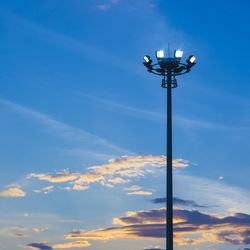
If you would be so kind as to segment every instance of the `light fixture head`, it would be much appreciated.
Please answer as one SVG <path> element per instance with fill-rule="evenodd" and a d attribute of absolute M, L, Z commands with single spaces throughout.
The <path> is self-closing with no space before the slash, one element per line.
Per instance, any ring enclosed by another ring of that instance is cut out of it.
<path fill-rule="evenodd" d="M 160 51 L 156 51 L 156 55 L 157 59 L 164 59 L 164 55 L 165 57 L 164 52 L 163 50 L 158 50 Z"/>
<path fill-rule="evenodd" d="M 147 63 L 151 63 L 152 61 L 150 58 L 150 56 L 146 56 L 148 55 L 144 56 L 144 61 Z"/>
<path fill-rule="evenodd" d="M 194 63 L 196 59 L 196 57 L 192 55 L 190 56 L 189 57 L 188 62 L 192 64 L 194 64 Z"/>
<path fill-rule="evenodd" d="M 181 50 L 175 50 L 175 55 L 174 55 L 176 59 L 181 59 L 183 55 L 183 51 Z"/>

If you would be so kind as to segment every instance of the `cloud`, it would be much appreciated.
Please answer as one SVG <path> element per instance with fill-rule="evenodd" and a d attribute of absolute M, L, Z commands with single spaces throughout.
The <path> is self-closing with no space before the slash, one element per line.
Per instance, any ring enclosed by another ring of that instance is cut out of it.
<path fill-rule="evenodd" d="M 0 191 L 0 196 L 5 197 L 23 197 L 27 194 L 24 191 L 19 188 L 10 188 L 6 190 L 5 190 L 1 192 Z"/>
<path fill-rule="evenodd" d="M 45 187 L 41 190 L 43 190 L 45 194 L 49 194 L 48 193 L 53 191 L 54 186 L 50 185 L 50 186 Z"/>
<path fill-rule="evenodd" d="M 76 242 L 71 242 L 60 244 L 53 245 L 53 249 L 62 248 L 71 248 L 75 247 L 79 248 L 91 246 L 91 244 L 87 241 L 74 241 Z"/>
<path fill-rule="evenodd" d="M 165 250 L 163 249 L 158 247 L 155 247 L 151 248 L 145 248 L 142 250 Z"/>
<path fill-rule="evenodd" d="M 51 183 L 56 183 L 69 182 L 73 185 L 72 190 L 85 190 L 89 188 L 89 184 L 94 183 L 99 183 L 102 185 L 113 188 L 115 186 L 111 184 L 123 184 L 129 182 L 131 177 L 132 178 L 143 176 L 149 173 L 152 169 L 157 168 L 162 168 L 166 167 L 166 156 L 142 155 L 144 156 L 123 156 L 119 158 L 113 158 L 109 160 L 108 164 L 99 165 L 89 167 L 87 172 L 72 172 L 65 170 L 58 172 L 54 173 L 56 174 L 32 173 L 27 176 L 28 179 L 32 178 L 36 178 L 47 181 Z M 185 160 L 181 159 L 176 159 L 172 161 L 174 167 L 185 168 L 189 166 L 189 162 Z M 128 193 L 131 194 L 140 194 L 149 195 L 153 193 L 147 192 L 139 191 L 141 192 Z M 48 189 L 52 189 L 52 185 L 46 188 Z M 66 188 L 69 190 L 72 188 L 68 187 Z M 124 179 L 125 176 L 128 179 Z M 135 189 L 130 191 L 136 191 Z M 47 192 L 50 190 L 46 190 Z"/>
<path fill-rule="evenodd" d="M 119 147 L 116 145 L 106 140 L 105 139 L 95 135 L 87 132 L 82 129 L 76 128 L 55 119 L 50 116 L 37 111 L 32 109 L 15 103 L 5 99 L 0 99 L 0 103 L 7 106 L 9 108 L 15 112 L 35 120 L 51 129 L 52 129 L 60 135 L 71 139 L 74 140 L 87 142 L 91 144 L 103 146 L 110 149 L 117 151 L 115 152 L 124 153 L 128 153 L 128 151 Z"/>
<path fill-rule="evenodd" d="M 35 230 L 33 231 L 40 233 L 38 232 L 42 232 L 48 230 L 47 226 L 46 228 L 36 227 L 32 229 Z"/>
<path fill-rule="evenodd" d="M 121 111 L 127 115 L 132 116 L 134 116 L 153 121 L 162 123 L 166 121 L 166 115 L 158 112 L 142 109 L 124 104 L 119 103 L 115 102 L 102 98 L 94 96 L 84 94 L 84 93 L 77 91 L 73 91 L 73 93 L 86 98 L 102 105 L 103 108 L 104 104 L 107 107 L 111 107 L 115 109 L 112 109 L 121 112 Z M 199 129 L 220 130 L 239 130 L 239 127 L 232 127 L 222 124 L 220 124 L 208 121 L 185 117 L 180 115 L 175 115 L 174 117 L 173 115 L 173 119 L 177 124 L 178 125 L 186 128 L 195 129 Z"/>
<path fill-rule="evenodd" d="M 97 9 L 104 11 L 105 11 L 111 8 L 111 7 L 119 2 L 119 0 L 110 0 L 110 4 L 103 4 L 97 5 Z"/>
<path fill-rule="evenodd" d="M 14 230 L 27 231 L 29 230 L 27 227 L 15 225 L 16 226 L 13 226 L 9 229 Z"/>
<path fill-rule="evenodd" d="M 113 224 L 126 225 L 137 225 L 161 223 L 163 223 L 165 222 L 165 218 L 166 212 L 165 208 L 161 208 L 159 209 L 155 209 L 143 211 L 135 212 L 127 212 L 126 216 L 118 218 L 114 218 L 113 220 Z"/>
<path fill-rule="evenodd" d="M 9 233 L 8 236 L 12 237 L 23 238 L 28 237 L 28 235 L 19 233 Z"/>
<path fill-rule="evenodd" d="M 53 248 L 47 245 L 46 242 L 41 242 L 39 243 L 33 243 L 27 244 L 28 247 L 32 249 L 37 250 L 37 249 L 40 250 L 49 250 L 53 249 Z"/>
<path fill-rule="evenodd" d="M 15 183 L 13 184 L 11 184 L 4 186 L 9 188 L 10 187 L 22 188 L 21 187 L 19 184 Z"/>
<path fill-rule="evenodd" d="M 130 181 L 128 180 L 124 180 L 123 178 L 118 177 L 111 179 L 110 179 L 107 181 L 115 184 L 120 183 L 126 183 Z"/>
<path fill-rule="evenodd" d="M 132 185 L 132 186 L 125 188 L 124 189 L 124 190 L 129 191 L 136 191 L 142 189 L 142 187 L 136 185 Z"/>
<path fill-rule="evenodd" d="M 207 207 L 209 206 L 201 205 L 198 204 L 194 201 L 190 200 L 186 200 L 175 197 L 173 198 L 173 202 L 175 205 L 188 206 L 192 207 L 203 208 Z M 159 204 L 166 203 L 166 198 L 164 197 L 160 198 L 156 198 L 151 200 L 154 204 Z"/>
<path fill-rule="evenodd" d="M 238 213 L 227 216 L 222 216 L 200 212 L 196 210 L 186 210 L 174 207 L 174 231 L 176 243 L 180 245 L 194 245 L 202 242 L 225 243 L 236 245 L 245 244 L 249 244 L 250 240 L 250 215 L 248 214 Z M 73 231 L 65 235 L 67 239 L 103 240 L 104 241 L 114 239 L 128 238 L 145 239 L 164 239 L 166 234 L 166 220 L 165 222 L 166 211 L 164 207 L 159 209 L 155 209 L 135 212 L 129 212 L 123 217 L 113 219 L 113 224 L 118 224 L 122 226 L 118 227 L 112 227 L 105 229 L 99 229 L 86 232 L 82 230 Z"/>
<path fill-rule="evenodd" d="M 152 195 L 152 192 L 146 191 L 141 191 L 143 190 L 139 191 L 128 192 L 127 195 Z"/>
<path fill-rule="evenodd" d="M 230 209 L 234 208 L 234 210 L 239 212 L 248 213 L 250 205 L 250 192 L 247 190 L 220 182 L 217 180 L 212 180 L 202 177 L 192 176 L 185 174 L 185 175 L 179 171 L 176 172 L 174 177 L 175 181 L 175 193 L 177 196 L 180 195 L 188 200 L 198 200 L 201 205 L 205 204 L 209 204 L 205 211 L 211 211 L 211 207 L 215 205 L 216 207 L 216 212 L 222 215 L 227 215 L 231 214 L 232 210 Z"/>
<path fill-rule="evenodd" d="M 26 246 L 30 247 L 29 248 L 37 250 L 37 249 L 42 250 L 56 249 L 60 249 L 75 248 L 79 248 L 91 246 L 91 244 L 87 241 L 76 241 L 72 242 L 69 242 L 60 244 L 56 244 L 51 247 L 52 246 L 47 245 L 47 243 L 46 242 L 34 243 L 27 244 Z"/>
<path fill-rule="evenodd" d="M 82 190 L 86 190 L 90 187 L 87 186 L 84 186 L 76 184 L 74 184 L 72 188 L 74 190 L 80 191 Z"/>
<path fill-rule="evenodd" d="M 111 6 L 107 4 L 103 4 L 101 5 L 97 5 L 97 7 L 100 11 L 101 10 L 105 11 L 111 8 Z"/>
<path fill-rule="evenodd" d="M 111 175 L 118 174 L 122 176 L 132 177 L 137 176 L 145 175 L 145 174 L 150 167 L 154 168 L 165 167 L 166 163 L 166 157 L 162 155 L 162 156 L 149 155 L 129 156 L 124 155 L 120 158 L 114 158 L 109 160 L 109 164 L 106 164 L 98 166 L 89 167 L 89 169 L 96 173 L 105 174 L 109 174 Z M 187 160 L 181 159 L 176 159 L 174 160 L 173 161 L 173 166 L 176 167 L 185 168 L 189 166 L 189 162 Z"/>

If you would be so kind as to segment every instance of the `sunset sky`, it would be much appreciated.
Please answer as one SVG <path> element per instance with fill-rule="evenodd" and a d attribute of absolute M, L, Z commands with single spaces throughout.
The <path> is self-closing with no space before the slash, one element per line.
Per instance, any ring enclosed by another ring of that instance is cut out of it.
<path fill-rule="evenodd" d="M 249 14 L 250 2 L 246 0 L 232 1 L 219 1 L 113 0 L 11 0 L 1 0 L 0 5 L 0 67 L 0 119 L 0 249 L 17 250 L 26 249 L 147 250 L 165 250 L 165 181 L 166 91 L 161 88 L 161 79 L 147 72 L 142 63 L 144 54 L 153 57 L 156 50 L 170 48 L 171 54 L 176 48 L 184 51 L 183 60 L 193 53 L 197 58 L 197 64 L 190 73 L 178 78 L 178 88 L 173 90 L 174 219 L 175 250 L 250 250 L 250 153 L 249 149 L 250 139 L 249 28 Z"/>

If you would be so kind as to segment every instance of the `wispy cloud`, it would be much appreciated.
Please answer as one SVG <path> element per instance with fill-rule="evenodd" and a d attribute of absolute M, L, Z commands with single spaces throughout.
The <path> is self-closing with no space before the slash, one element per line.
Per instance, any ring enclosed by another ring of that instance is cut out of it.
<path fill-rule="evenodd" d="M 105 4 L 101 4 L 97 5 L 97 9 L 104 11 L 105 11 L 113 7 L 113 6 L 119 2 L 119 0 L 111 0 Z"/>
<path fill-rule="evenodd" d="M 250 202 L 250 194 L 247 190 L 231 185 L 229 185 L 223 182 L 219 182 L 218 180 L 213 180 L 202 177 L 188 175 L 180 172 L 175 172 L 175 192 L 177 196 L 185 197 L 188 200 L 192 200 L 199 201 L 200 205 L 201 204 L 209 205 L 202 210 L 210 211 L 213 210 L 214 212 L 214 207 L 216 207 L 216 212 L 225 215 L 231 213 L 231 208 L 234 208 L 235 211 L 247 213 L 249 212 Z"/>
<path fill-rule="evenodd" d="M 79 56 L 79 55 L 89 59 L 89 60 L 93 60 L 104 64 L 108 61 L 110 65 L 112 65 L 117 68 L 120 68 L 127 71 L 137 74 L 141 75 L 141 65 L 123 57 L 123 56 L 120 57 L 110 52 L 105 50 L 86 43 L 86 42 L 69 37 L 63 34 L 58 33 L 48 29 L 38 24 L 25 19 L 9 11 L 9 12 L 3 14 L 6 20 L 11 20 L 10 24 L 11 23 L 15 23 L 14 28 L 24 32 L 24 30 L 28 30 L 30 35 L 31 34 L 39 35 L 35 37 L 48 43 L 75 53 Z M 109 5 L 103 4 L 99 7 L 103 10 L 107 9 Z"/>
<path fill-rule="evenodd" d="M 98 97 L 84 94 L 84 93 L 77 91 L 71 91 L 74 93 L 90 100 L 92 100 L 96 103 L 98 103 L 102 104 L 103 109 L 103 105 L 114 108 L 117 112 L 121 112 L 122 111 L 126 114 L 130 116 L 134 116 L 153 121 L 158 122 L 162 122 L 160 123 L 166 122 L 166 115 L 158 112 L 152 111 L 147 110 L 115 102 Z M 192 129 L 198 129 L 221 130 L 240 130 L 243 128 L 228 126 L 228 125 L 211 122 L 194 118 L 190 118 L 179 115 L 174 115 L 173 117 L 174 123 L 175 121 L 177 125 L 187 128 Z"/>
<path fill-rule="evenodd" d="M 0 97 L 0 104 L 6 105 L 9 108 L 15 112 L 16 112 L 31 119 L 33 119 L 46 126 L 54 131 L 61 136 L 62 136 L 75 140 L 79 141 L 80 140 L 87 142 L 90 144 L 101 145 L 108 148 L 120 153 L 128 153 L 128 151 L 104 139 L 100 137 L 87 132 L 82 129 L 76 128 L 55 119 L 50 116 L 37 111 L 19 104 L 17 104 L 8 100 L 2 99 Z"/>
<path fill-rule="evenodd" d="M 105 4 L 101 4 L 103 5 L 97 5 L 97 9 L 105 11 L 111 8 L 111 5 Z"/>

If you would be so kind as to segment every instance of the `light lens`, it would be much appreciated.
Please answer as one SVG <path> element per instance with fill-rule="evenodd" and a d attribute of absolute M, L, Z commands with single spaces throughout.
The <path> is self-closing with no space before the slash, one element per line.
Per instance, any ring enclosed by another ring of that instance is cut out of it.
<path fill-rule="evenodd" d="M 194 63 L 196 59 L 195 56 L 190 56 L 189 59 L 190 63 Z"/>
<path fill-rule="evenodd" d="M 164 58 L 164 51 L 162 50 L 158 51 L 156 51 L 156 56 L 159 60 L 160 59 Z"/>
<path fill-rule="evenodd" d="M 175 53 L 175 58 L 182 58 L 183 55 L 183 51 L 181 50 L 176 50 Z"/>
<path fill-rule="evenodd" d="M 150 61 L 150 57 L 148 56 L 144 56 L 144 61 L 147 63 L 151 62 Z"/>

